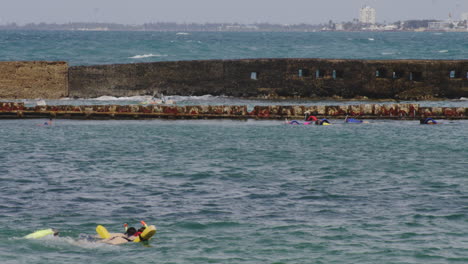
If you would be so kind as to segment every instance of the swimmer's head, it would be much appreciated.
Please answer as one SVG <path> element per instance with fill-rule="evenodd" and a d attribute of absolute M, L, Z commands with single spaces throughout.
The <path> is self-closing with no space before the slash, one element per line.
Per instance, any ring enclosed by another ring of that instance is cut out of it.
<path fill-rule="evenodd" d="M 134 227 L 129 227 L 125 233 L 125 234 L 129 236 L 133 236 L 137 231 Z"/>

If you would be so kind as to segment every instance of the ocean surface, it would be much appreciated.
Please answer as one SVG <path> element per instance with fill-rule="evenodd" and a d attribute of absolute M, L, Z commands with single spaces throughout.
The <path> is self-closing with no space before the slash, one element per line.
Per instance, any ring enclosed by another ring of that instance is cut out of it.
<path fill-rule="evenodd" d="M 290 126 L 278 121 L 84 121 L 58 120 L 50 127 L 39 126 L 40 120 L 2 120 L 0 128 L 0 226 L 0 263 L 320 263 L 468 263 L 468 121 L 444 121 L 444 125 L 424 126 L 415 121 L 373 121 L 369 124 L 346 125 L 340 120 L 332 120 L 333 126 Z M 112 232 L 123 232 L 122 223 L 137 225 L 140 219 L 155 225 L 160 229 L 148 246 L 136 243 L 119 246 L 106 245 L 79 239 L 80 234 L 93 234 L 97 224 L 102 224 Z M 61 229 L 60 237 L 30 240 L 21 237 L 35 230 L 48 227 Z"/>
<path fill-rule="evenodd" d="M 351 59 L 468 59 L 468 33 L 414 32 L 333 32 L 291 33 L 189 32 L 81 32 L 65 31 L 61 32 L 51 31 L 0 31 L 0 61 L 33 60 L 66 61 L 71 65 L 89 65 L 164 61 L 187 60 L 264 58 L 328 58 Z"/>
<path fill-rule="evenodd" d="M 442 125 L 424 126 L 417 121 L 391 121 L 373 120 L 368 124 L 343 124 L 343 120 L 332 120 L 333 126 L 290 126 L 279 121 L 179 120 L 139 120 L 117 121 L 54 120 L 53 126 L 41 126 L 46 120 L 0 120 L 0 263 L 128 263 L 195 264 L 218 263 L 228 264 L 377 263 L 468 263 L 468 120 L 453 121 L 441 120 Z M 64 60 L 73 65 L 86 65 L 177 60 L 254 58 L 261 57 L 312 57 L 368 59 L 468 59 L 468 33 L 337 33 L 217 33 L 103 32 L 15 32 L 0 32 L 0 60 Z M 96 225 L 102 224 L 112 232 L 123 232 L 123 222 L 138 227 L 140 219 L 157 226 L 158 232 L 150 242 L 112 246 L 82 238 L 94 234 Z M 353 104 L 362 102 L 249 100 L 206 95 L 199 97 L 170 97 L 178 104 L 237 104 L 249 106 L 271 104 Z M 48 104 L 138 104 L 148 98 L 124 98 L 102 97 L 94 99 L 77 99 L 47 100 Z M 29 240 L 22 237 L 32 232 L 50 227 L 60 229 L 60 236 Z M 417 102 L 424 106 L 447 106 L 468 107 L 464 98 L 450 101 Z M 20 100 L 32 106 L 35 100 Z"/>

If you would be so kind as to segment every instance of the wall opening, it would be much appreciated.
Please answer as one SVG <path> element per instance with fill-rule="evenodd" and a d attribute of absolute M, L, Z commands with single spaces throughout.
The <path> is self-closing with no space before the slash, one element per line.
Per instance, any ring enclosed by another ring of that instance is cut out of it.
<path fill-rule="evenodd" d="M 393 79 L 400 79 L 404 77 L 405 72 L 400 70 L 395 70 L 393 73 Z"/>
<path fill-rule="evenodd" d="M 449 77 L 452 79 L 456 79 L 461 78 L 461 73 L 459 70 L 458 72 L 455 70 L 451 70 L 449 74 Z"/>
<path fill-rule="evenodd" d="M 298 72 L 298 76 L 301 77 L 308 77 L 309 75 L 309 70 L 305 69 L 299 69 Z"/>
<path fill-rule="evenodd" d="M 333 70 L 332 75 L 333 79 L 343 79 L 344 77 L 344 71 L 340 70 Z"/>
<path fill-rule="evenodd" d="M 316 71 L 316 77 L 317 79 L 322 78 L 324 78 L 325 74 L 326 73 L 322 70 L 318 69 Z"/>
<path fill-rule="evenodd" d="M 383 68 L 380 68 L 376 70 L 376 78 L 387 78 L 388 73 L 387 69 Z"/>
<path fill-rule="evenodd" d="M 417 82 L 422 81 L 423 77 L 422 79 L 422 72 L 410 72 L 409 80 L 411 81 L 415 81 Z"/>
<path fill-rule="evenodd" d="M 259 79 L 258 78 L 258 72 L 251 72 L 250 79 L 255 80 Z"/>

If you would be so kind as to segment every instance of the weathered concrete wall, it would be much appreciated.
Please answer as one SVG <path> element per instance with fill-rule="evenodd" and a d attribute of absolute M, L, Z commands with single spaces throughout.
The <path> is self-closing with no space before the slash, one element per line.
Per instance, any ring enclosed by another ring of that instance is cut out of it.
<path fill-rule="evenodd" d="M 21 98 L 30 99 L 41 98 L 54 99 L 64 97 L 68 95 L 68 66 L 66 62 L 27 61 L 22 62 L 0 62 L 0 98 Z"/>
<path fill-rule="evenodd" d="M 468 60 L 453 61 L 419 60 L 395 60 L 391 61 L 363 60 L 292 59 L 252 59 L 248 60 L 222 60 L 163 62 L 117 65 L 70 67 L 70 96 L 85 97 L 94 97 L 103 95 L 124 96 L 163 93 L 169 95 L 199 95 L 206 94 L 246 97 L 333 97 L 352 98 L 356 97 L 410 99 L 455 98 L 468 97 Z"/>
<path fill-rule="evenodd" d="M 336 97 L 346 98 L 365 97 L 376 99 L 382 98 L 409 99 L 452 98 L 468 97 L 468 60 L 452 61 L 424 60 L 395 60 L 391 61 L 361 60 L 292 59 L 249 59 L 245 60 L 221 60 L 164 62 L 129 64 L 68 67 L 65 62 L 0 62 L 0 98 L 45 98 L 52 99 L 66 96 L 88 98 L 106 95 L 118 96 L 151 95 L 161 93 L 168 95 L 201 95 L 206 94 L 245 97 L 301 97 L 305 98 Z"/>
<path fill-rule="evenodd" d="M 167 62 L 90 66 L 70 67 L 69 71 L 70 83 L 70 97 L 80 97 L 84 98 L 97 97 L 105 95 L 118 96 L 152 95 L 156 93 L 186 95 L 223 94 L 223 61 L 182 61 L 180 62 Z"/>

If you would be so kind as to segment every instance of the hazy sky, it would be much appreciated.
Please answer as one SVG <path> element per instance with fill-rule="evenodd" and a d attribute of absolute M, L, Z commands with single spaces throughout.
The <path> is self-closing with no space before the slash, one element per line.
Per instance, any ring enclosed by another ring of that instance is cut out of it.
<path fill-rule="evenodd" d="M 211 22 L 237 22 L 246 24 L 260 22 L 287 24 L 306 23 L 316 24 L 332 20 L 336 22 L 350 21 L 354 18 L 358 18 L 359 10 L 363 5 L 369 5 L 377 9 L 377 22 L 392 22 L 400 20 L 429 18 L 434 19 L 447 19 L 451 12 L 453 19 L 459 19 L 461 14 L 468 11 L 468 0 L 286 0 L 144 0 L 0 0 L 0 24 L 14 22 L 22 24 L 33 22 L 61 23 L 74 22 L 111 22 L 127 24 L 140 24 L 148 22 L 194 22 L 198 23 Z"/>

